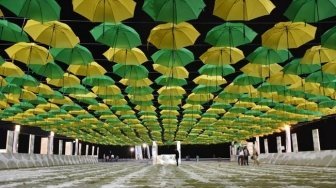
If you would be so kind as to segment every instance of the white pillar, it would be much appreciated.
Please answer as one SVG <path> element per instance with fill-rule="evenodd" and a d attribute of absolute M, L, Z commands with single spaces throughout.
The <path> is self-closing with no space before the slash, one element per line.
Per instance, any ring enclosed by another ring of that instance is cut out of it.
<path fill-rule="evenodd" d="M 178 162 L 180 166 L 181 163 L 181 142 L 179 141 L 177 141 L 176 146 L 177 150 L 179 154 L 179 157 Z"/>
<path fill-rule="evenodd" d="M 65 155 L 73 155 L 73 142 L 66 142 L 65 145 Z"/>
<path fill-rule="evenodd" d="M 292 138 L 293 152 L 298 152 L 298 148 L 297 135 L 298 134 L 295 133 L 291 134 Z"/>
<path fill-rule="evenodd" d="M 143 154 L 141 145 L 137 145 L 136 147 L 135 145 L 135 156 L 136 160 L 143 160 Z"/>
<path fill-rule="evenodd" d="M 58 154 L 61 155 L 63 154 L 63 140 L 59 140 Z"/>
<path fill-rule="evenodd" d="M 29 139 L 29 146 L 28 153 L 30 154 L 34 154 L 34 149 L 35 135 L 30 134 Z"/>
<path fill-rule="evenodd" d="M 48 154 L 48 148 L 49 138 L 47 137 L 43 137 L 42 139 L 41 137 L 41 141 L 40 154 Z"/>
<path fill-rule="evenodd" d="M 99 158 L 99 147 L 97 147 L 97 155 Z"/>
<path fill-rule="evenodd" d="M 264 151 L 265 149 L 265 154 L 268 154 L 269 152 L 268 141 L 269 140 L 265 138 L 264 141 L 264 149 L 265 147 Z"/>
<path fill-rule="evenodd" d="M 256 149 L 259 155 L 260 153 L 260 139 L 258 135 L 256 138 L 256 140 L 254 146 Z"/>
<path fill-rule="evenodd" d="M 78 146 L 78 155 L 82 155 L 82 143 L 79 143 Z"/>
<path fill-rule="evenodd" d="M 54 136 L 54 132 L 51 131 L 49 136 L 48 143 L 48 154 L 51 155 L 53 154 L 53 150 Z"/>
<path fill-rule="evenodd" d="M 13 143 L 14 133 L 13 131 L 9 131 L 8 129 L 7 133 L 6 148 L 6 153 L 13 153 Z"/>
<path fill-rule="evenodd" d="M 90 155 L 94 156 L 95 150 L 95 146 L 92 146 L 92 152 L 91 150 L 92 154 Z"/>
<path fill-rule="evenodd" d="M 313 131 L 312 129 L 313 139 L 314 151 L 320 151 L 320 146 L 319 133 L 318 129 L 314 129 Z"/>
<path fill-rule="evenodd" d="M 158 151 L 158 147 L 155 141 L 153 141 L 152 150 L 152 154 L 153 164 L 157 164 L 157 159 Z"/>
<path fill-rule="evenodd" d="M 20 129 L 20 125 L 15 125 L 14 135 L 13 140 L 13 153 L 18 153 L 19 137 Z"/>
<path fill-rule="evenodd" d="M 282 153 L 282 148 L 281 141 L 281 137 L 279 136 L 276 137 L 277 145 L 277 153 Z"/>
<path fill-rule="evenodd" d="M 292 152 L 291 145 L 292 147 L 291 140 L 290 126 L 286 125 L 285 127 L 286 139 L 286 153 L 288 153 Z"/>
<path fill-rule="evenodd" d="M 147 147 L 146 147 L 148 159 L 150 159 L 151 158 L 150 153 L 150 149 L 148 144 L 147 143 Z"/>
<path fill-rule="evenodd" d="M 78 155 L 78 139 L 75 139 L 75 155 L 74 153 L 75 156 Z"/>
<path fill-rule="evenodd" d="M 89 152 L 89 146 L 90 145 L 86 144 L 85 155 L 86 156 L 88 156 Z"/>

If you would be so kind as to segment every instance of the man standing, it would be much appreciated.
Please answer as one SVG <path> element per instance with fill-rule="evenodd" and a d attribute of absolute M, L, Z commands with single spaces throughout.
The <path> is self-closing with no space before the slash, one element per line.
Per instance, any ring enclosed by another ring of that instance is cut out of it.
<path fill-rule="evenodd" d="M 178 165 L 179 157 L 179 153 L 177 149 L 175 149 L 175 156 L 177 167 Z"/>

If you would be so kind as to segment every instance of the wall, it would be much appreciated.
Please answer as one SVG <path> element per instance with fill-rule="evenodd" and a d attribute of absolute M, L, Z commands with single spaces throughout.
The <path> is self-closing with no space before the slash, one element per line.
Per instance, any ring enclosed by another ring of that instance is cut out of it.
<path fill-rule="evenodd" d="M 86 164 L 91 164 L 99 162 L 97 156 L 76 156 L 54 155 L 50 155 L 30 154 L 26 154 L 14 153 L 16 154 L 8 153 L 0 153 L 0 170 L 4 169 L 21 168 L 41 167 L 56 166 L 65 165 Z"/>

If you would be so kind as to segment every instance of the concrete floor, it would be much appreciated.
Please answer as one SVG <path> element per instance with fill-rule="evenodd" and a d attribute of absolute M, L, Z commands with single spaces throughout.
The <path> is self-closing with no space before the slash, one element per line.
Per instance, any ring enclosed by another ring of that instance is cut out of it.
<path fill-rule="evenodd" d="M 223 162 L 184 162 L 181 166 L 177 167 L 173 165 L 156 165 L 154 166 L 146 163 L 134 162 L 119 162 L 117 163 L 101 163 L 93 165 L 60 166 L 58 167 L 5 170 L 0 171 L 0 188 L 5 187 L 119 187 L 184 187 L 188 188 L 195 187 L 201 188 L 220 187 L 318 187 L 336 187 L 336 168 L 302 167 L 298 166 L 270 165 L 264 164 L 260 166 L 239 166 L 235 163 Z"/>

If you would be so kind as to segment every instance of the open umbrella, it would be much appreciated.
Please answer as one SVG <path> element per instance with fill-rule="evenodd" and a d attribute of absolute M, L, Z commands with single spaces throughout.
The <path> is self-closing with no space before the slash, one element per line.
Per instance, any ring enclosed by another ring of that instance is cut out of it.
<path fill-rule="evenodd" d="M 142 65 L 129 65 L 117 64 L 113 66 L 113 72 L 121 77 L 128 79 L 132 79 L 137 80 L 143 79 L 148 77 L 148 70 Z"/>
<path fill-rule="evenodd" d="M 212 76 L 225 76 L 234 73 L 235 71 L 234 67 L 230 66 L 232 65 L 225 64 L 221 66 L 206 64 L 202 66 L 198 71 L 200 74 Z"/>
<path fill-rule="evenodd" d="M 267 65 L 277 63 L 282 63 L 292 57 L 292 55 L 290 51 L 285 49 L 281 50 L 275 50 L 270 48 L 264 47 L 259 47 L 245 58 L 254 64 L 260 64 Z"/>
<path fill-rule="evenodd" d="M 43 65 L 37 64 L 31 64 L 27 66 L 36 74 L 53 79 L 59 79 L 63 77 L 64 73 L 63 69 L 55 63 L 53 62 L 48 62 L 48 63 Z"/>
<path fill-rule="evenodd" d="M 255 64 L 249 63 L 240 69 L 243 73 L 244 73 L 250 76 L 260 77 L 263 78 L 268 77 L 273 74 L 280 72 L 282 69 L 282 67 L 280 65 L 276 64 L 267 65 Z"/>
<path fill-rule="evenodd" d="M 114 22 L 116 23 L 132 17 L 133 17 L 136 4 L 133 0 L 103 0 L 105 1 L 97 0 L 74 0 L 72 1 L 73 5 L 73 10 L 93 22 Z"/>
<path fill-rule="evenodd" d="M 175 78 L 162 75 L 163 76 L 158 77 L 155 81 L 158 85 L 169 86 L 182 86 L 187 84 L 187 81 L 185 79 L 181 78 Z"/>
<path fill-rule="evenodd" d="M 0 65 L 0 75 L 7 76 L 15 76 L 24 75 L 25 73 L 17 66 L 13 63 L 9 62 L 6 62 Z"/>
<path fill-rule="evenodd" d="M 96 62 L 92 62 L 86 65 L 70 65 L 67 70 L 72 73 L 76 75 L 85 76 L 98 76 L 103 75 L 107 72 L 104 67 L 103 67 L 99 64 Z"/>
<path fill-rule="evenodd" d="M 220 86 L 214 85 L 199 85 L 195 87 L 192 91 L 193 93 L 198 94 L 204 94 L 213 93 L 217 92 L 222 89 Z"/>
<path fill-rule="evenodd" d="M 180 48 L 182 49 L 171 49 L 173 50 L 166 49 L 160 50 L 155 53 L 151 56 L 154 62 L 157 64 L 163 65 L 168 67 L 185 66 L 194 61 L 194 56 L 192 52 L 185 48 Z"/>
<path fill-rule="evenodd" d="M 140 79 L 139 80 L 133 79 L 126 79 L 124 78 L 119 81 L 119 82 L 124 85 L 131 86 L 139 86 L 137 87 L 144 86 L 148 86 L 152 84 L 153 83 L 150 79 L 146 78 Z"/>
<path fill-rule="evenodd" d="M 33 77 L 29 75 L 25 74 L 27 75 L 19 76 L 10 76 L 6 77 L 6 81 L 11 84 L 14 84 L 18 86 L 28 86 L 35 87 L 39 85 L 38 81 Z"/>
<path fill-rule="evenodd" d="M 324 73 L 336 75 L 336 61 L 331 61 L 333 62 L 326 63 L 326 64 L 322 66 L 322 70 Z"/>
<path fill-rule="evenodd" d="M 233 83 L 236 85 L 254 85 L 262 83 L 264 80 L 264 79 L 260 77 L 251 76 L 244 74 L 242 74 L 238 76 L 233 80 Z"/>
<path fill-rule="evenodd" d="M 219 76 L 213 76 L 201 75 L 197 77 L 192 81 L 195 82 L 197 84 L 199 84 L 211 86 L 217 86 L 227 83 L 225 79 L 223 77 Z"/>
<path fill-rule="evenodd" d="M 214 9 L 213 14 L 225 20 L 243 20 L 245 21 L 254 19 L 262 16 L 269 15 L 275 7 L 273 3 L 269 0 L 216 0 Z"/>
<path fill-rule="evenodd" d="M 82 82 L 84 85 L 95 86 L 104 86 L 113 85 L 115 83 L 113 79 L 108 76 L 102 75 L 100 76 L 95 76 L 85 77 L 82 81 Z"/>
<path fill-rule="evenodd" d="M 60 12 L 61 8 L 57 3 L 55 0 L 18 0 L 14 1 L 10 0 L 1 0 L 0 4 L 18 16 L 26 18 L 28 18 L 36 20 L 43 22 L 57 20 L 60 18 Z"/>
<path fill-rule="evenodd" d="M 333 27 L 325 32 L 321 37 L 321 42 L 322 46 L 327 48 L 336 49 L 336 26 Z"/>
<path fill-rule="evenodd" d="M 168 77 L 183 79 L 184 78 L 188 78 L 189 74 L 189 73 L 186 68 L 181 66 L 177 67 L 172 67 L 172 68 L 157 64 L 153 64 L 153 68 L 160 73 Z"/>
<path fill-rule="evenodd" d="M 27 34 L 24 32 L 23 32 L 22 28 L 15 24 L 7 21 L 8 20 L 0 20 L 0 28 L 1 32 L 0 37 L 1 40 L 13 42 L 28 42 L 29 40 Z"/>
<path fill-rule="evenodd" d="M 55 59 L 69 65 L 74 64 L 81 65 L 85 65 L 94 61 L 93 57 L 90 51 L 85 47 L 78 44 L 75 47 L 71 48 L 54 48 L 50 49 L 50 53 L 52 54 Z"/>
<path fill-rule="evenodd" d="M 200 56 L 201 61 L 206 64 L 216 65 L 218 66 L 222 66 L 226 64 L 234 64 L 243 59 L 244 57 L 243 51 L 237 48 L 227 47 L 211 47 L 204 53 Z"/>
<path fill-rule="evenodd" d="M 80 84 L 80 80 L 77 76 L 67 73 L 65 73 L 62 78 L 57 79 L 53 79 L 47 78 L 47 83 L 51 85 L 52 85 L 59 87 L 66 86 L 70 86 L 79 85 Z"/>
<path fill-rule="evenodd" d="M 330 49 L 320 46 L 314 46 L 306 50 L 306 51 L 300 63 L 305 64 L 318 64 L 325 63 L 331 61 L 336 60 L 336 50 L 332 49 Z"/>
<path fill-rule="evenodd" d="M 146 56 L 143 52 L 143 51 L 138 48 L 127 49 L 113 48 L 109 48 L 103 55 L 110 61 L 126 65 L 139 65 L 147 61 L 149 61 L 148 60 Z"/>
<path fill-rule="evenodd" d="M 284 74 L 283 72 L 280 72 L 273 74 L 269 77 L 267 81 L 272 84 L 279 85 L 287 85 L 294 84 L 300 82 L 301 84 L 302 80 L 301 77 L 298 76 L 294 74 Z"/>
<path fill-rule="evenodd" d="M 305 74 L 309 74 L 314 72 L 318 70 L 320 70 L 321 66 L 320 64 L 304 64 L 300 63 L 301 61 L 301 59 L 295 59 L 285 65 L 283 68 L 283 72 L 287 74 L 294 74 L 298 75 Z"/>
<path fill-rule="evenodd" d="M 177 24 L 169 23 L 165 24 L 161 24 L 157 26 L 152 29 L 148 38 L 147 41 L 151 43 L 156 47 L 160 49 L 177 49 L 192 45 L 194 44 L 196 40 L 200 35 L 200 34 L 191 24 L 184 22 Z"/>
<path fill-rule="evenodd" d="M 284 49 L 297 48 L 306 43 L 314 39 L 316 30 L 316 27 L 313 26 L 303 22 L 279 22 L 272 28 L 266 31 L 262 36 L 262 45 L 271 48 L 279 50 L 280 49 Z"/>
<path fill-rule="evenodd" d="M 197 19 L 199 15 L 205 6 L 203 0 L 185 1 L 187 0 L 163 0 L 159 1 L 151 0 L 146 0 L 143 6 L 143 10 L 156 21 L 162 21 L 167 22 L 178 23 L 194 19 Z"/>

